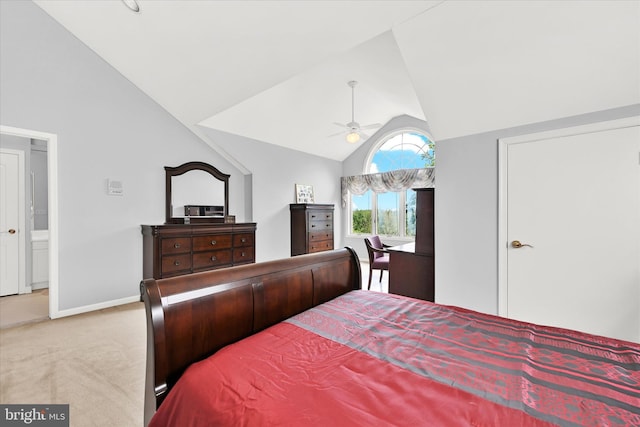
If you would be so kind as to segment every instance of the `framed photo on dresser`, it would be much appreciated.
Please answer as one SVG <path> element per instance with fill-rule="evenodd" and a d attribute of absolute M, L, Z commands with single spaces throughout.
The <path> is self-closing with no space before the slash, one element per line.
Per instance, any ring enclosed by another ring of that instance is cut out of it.
<path fill-rule="evenodd" d="M 296 203 L 314 203 L 314 197 L 313 186 L 311 185 L 299 184 L 295 184 L 295 191 Z"/>

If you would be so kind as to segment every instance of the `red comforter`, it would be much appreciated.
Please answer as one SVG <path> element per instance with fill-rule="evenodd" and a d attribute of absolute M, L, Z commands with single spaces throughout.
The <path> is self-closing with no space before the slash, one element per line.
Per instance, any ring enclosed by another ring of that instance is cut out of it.
<path fill-rule="evenodd" d="M 554 328 L 532 325 L 461 309 L 376 292 L 353 291 L 225 348 L 209 358 L 190 367 L 177 383 L 152 420 L 150 426 L 471 426 L 640 426 L 640 345 Z"/>

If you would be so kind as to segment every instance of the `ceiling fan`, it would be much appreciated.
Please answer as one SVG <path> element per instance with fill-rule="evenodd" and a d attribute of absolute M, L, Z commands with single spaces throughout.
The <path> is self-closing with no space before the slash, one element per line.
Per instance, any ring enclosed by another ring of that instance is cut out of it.
<path fill-rule="evenodd" d="M 345 128 L 345 130 L 343 131 L 329 136 L 334 136 L 344 134 L 346 134 L 346 140 L 350 143 L 356 143 L 362 140 L 366 140 L 368 136 L 363 130 L 378 128 L 382 125 L 378 123 L 362 126 L 354 120 L 355 100 L 355 86 L 357 85 L 357 81 L 350 81 L 346 84 L 351 87 L 352 93 L 352 114 L 350 123 L 345 124 L 334 122 L 335 125 Z"/>

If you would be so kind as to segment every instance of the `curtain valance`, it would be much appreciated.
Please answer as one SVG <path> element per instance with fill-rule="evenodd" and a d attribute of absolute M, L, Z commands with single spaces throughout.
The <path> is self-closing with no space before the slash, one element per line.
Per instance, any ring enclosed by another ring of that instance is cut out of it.
<path fill-rule="evenodd" d="M 348 192 L 358 195 L 365 194 L 369 189 L 377 193 L 405 191 L 404 190 L 411 188 L 431 188 L 435 186 L 435 169 L 434 167 L 419 169 L 403 169 L 380 173 L 341 177 L 342 206 L 346 207 L 348 199 Z"/>

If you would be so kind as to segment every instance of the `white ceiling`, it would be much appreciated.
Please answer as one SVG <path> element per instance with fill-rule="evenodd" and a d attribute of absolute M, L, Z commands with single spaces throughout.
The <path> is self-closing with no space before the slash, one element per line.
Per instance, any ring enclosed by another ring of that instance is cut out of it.
<path fill-rule="evenodd" d="M 428 121 L 434 139 L 439 140 L 626 105 L 640 102 L 640 3 L 636 1 L 406 1 L 268 1 L 138 0 L 142 12 L 135 14 L 118 0 L 35 0 L 37 4 L 181 122 L 215 147 L 202 126 L 342 161 L 359 146 L 346 143 L 343 136 L 328 137 L 341 130 L 333 122 L 348 123 L 351 118 L 351 91 L 346 82 L 357 79 L 355 119 L 363 125 L 386 122 L 402 113 Z"/>

